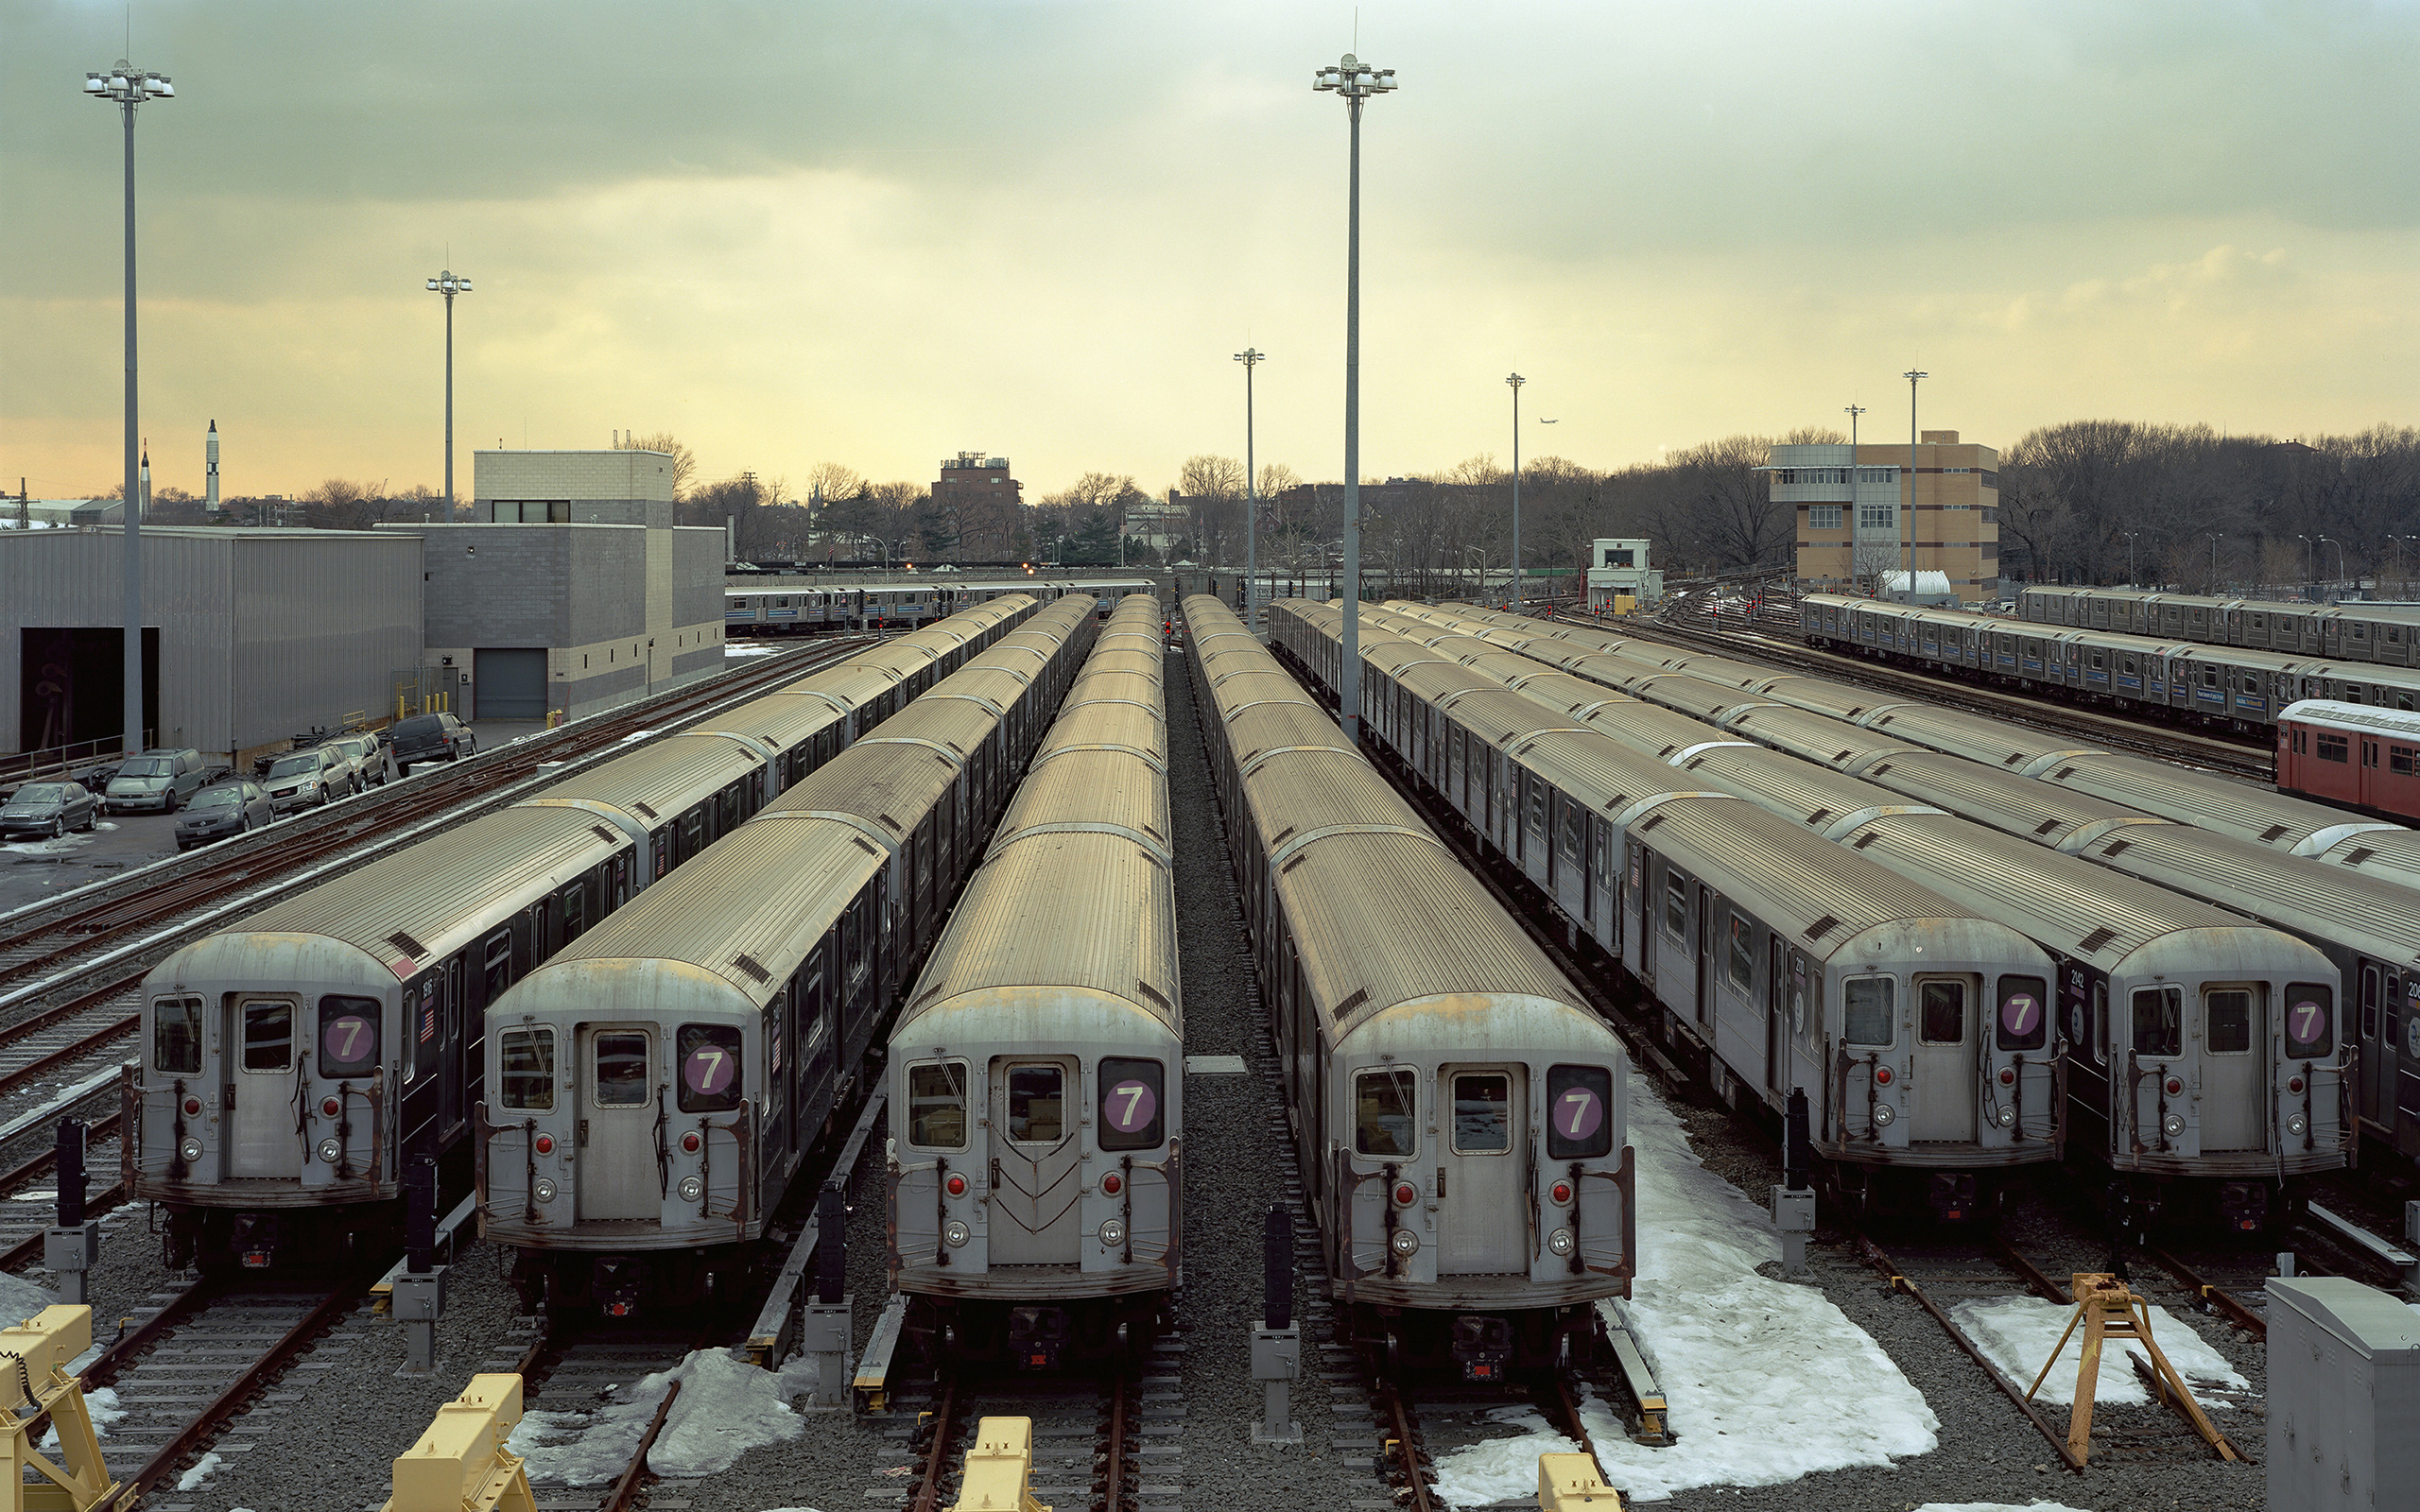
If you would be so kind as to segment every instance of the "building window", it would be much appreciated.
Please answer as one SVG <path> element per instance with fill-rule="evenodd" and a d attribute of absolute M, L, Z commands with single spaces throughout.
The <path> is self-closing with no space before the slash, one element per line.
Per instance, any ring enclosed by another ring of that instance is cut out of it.
<path fill-rule="evenodd" d="M 496 501 L 494 505 L 494 523 L 513 523 L 531 524 L 570 522 L 570 504 L 568 500 Z"/>
<path fill-rule="evenodd" d="M 1972 473 L 1975 470 L 1971 468 L 1960 467 L 1946 467 L 1941 470 L 1945 474 L 1960 474 Z"/>
<path fill-rule="evenodd" d="M 1996 471 L 1990 470 L 1983 470 L 1980 473 L 1980 487 L 1996 490 L 1997 487 L 1997 475 Z"/>
<path fill-rule="evenodd" d="M 1896 484 L 1898 472 L 1895 466 L 1869 467 L 1857 468 L 1858 481 L 1861 483 L 1875 483 Z"/>
<path fill-rule="evenodd" d="M 1809 507 L 1809 528 L 1828 530 L 1841 528 L 1843 523 L 1843 507 L 1838 505 L 1821 505 Z"/>
<path fill-rule="evenodd" d="M 1891 528 L 1896 525 L 1897 507 L 1896 502 L 1863 502 L 1858 505 L 1858 527 L 1862 529 Z"/>

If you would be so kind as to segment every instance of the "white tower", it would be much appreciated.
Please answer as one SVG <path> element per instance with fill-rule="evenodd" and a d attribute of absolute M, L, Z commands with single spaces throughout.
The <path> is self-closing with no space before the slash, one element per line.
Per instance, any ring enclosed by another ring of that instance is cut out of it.
<path fill-rule="evenodd" d="M 151 479 L 147 442 L 142 453 L 140 477 L 140 510 L 142 518 L 148 518 L 150 511 Z"/>
<path fill-rule="evenodd" d="M 215 518 L 220 510 L 219 440 L 214 418 L 210 423 L 206 443 L 206 508 L 209 516 Z"/>

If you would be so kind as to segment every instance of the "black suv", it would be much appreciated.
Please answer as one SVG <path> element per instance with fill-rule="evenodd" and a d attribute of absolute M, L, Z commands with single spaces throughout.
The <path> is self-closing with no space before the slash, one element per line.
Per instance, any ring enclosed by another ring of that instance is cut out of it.
<path fill-rule="evenodd" d="M 413 763 L 442 759 L 456 762 L 475 751 L 475 740 L 473 731 L 451 713 L 441 713 L 406 718 L 392 725 L 387 732 L 397 773 L 406 772 Z"/>

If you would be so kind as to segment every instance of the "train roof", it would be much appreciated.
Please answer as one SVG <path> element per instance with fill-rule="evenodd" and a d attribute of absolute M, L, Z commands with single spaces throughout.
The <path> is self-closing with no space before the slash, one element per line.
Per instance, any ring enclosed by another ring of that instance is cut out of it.
<path fill-rule="evenodd" d="M 540 796 L 546 799 L 587 799 L 636 814 L 651 829 L 675 817 L 700 795 L 763 770 L 765 756 L 735 739 L 715 734 L 688 733 L 672 735 L 637 747 L 596 768 L 572 776 L 546 787 Z"/>
<path fill-rule="evenodd" d="M 2420 966 L 2420 911 L 2413 910 L 2411 890 L 2401 882 L 2295 856 L 2282 856 L 2254 843 L 2177 825 L 2134 825 L 2095 841 L 2081 853 L 2133 874 L 2210 899 L 2288 929 L 2312 934 L 2377 959 Z"/>
<path fill-rule="evenodd" d="M 2057 850 L 2067 837 L 2097 827 L 2171 822 L 2126 805 L 2004 772 L 1961 757 L 1938 752 L 1898 752 L 1874 764 L 1863 776 L 1934 805 Z"/>
<path fill-rule="evenodd" d="M 1855 815 L 1912 809 L 1923 803 L 1762 746 L 1735 744 L 1711 747 L 1682 763 L 1683 771 L 1706 773 L 1705 782 L 1721 788 L 1739 787 L 1755 796 L 1751 800 L 1822 836 L 1828 826 Z"/>
<path fill-rule="evenodd" d="M 2046 782 L 2172 818 L 2183 816 L 2195 826 L 2290 850 L 2350 826 L 2373 829 L 2383 822 L 2218 775 L 2115 753 L 2096 753 L 2059 763 L 2041 774 Z"/>
<path fill-rule="evenodd" d="M 1725 723 L 1732 734 L 1745 736 L 1835 768 L 1845 768 L 1890 752 L 1927 748 L 1898 736 L 1870 730 L 1839 718 L 1784 703 L 1745 708 Z"/>
<path fill-rule="evenodd" d="M 2001 769 L 2021 770 L 2048 757 L 2067 753 L 2100 753 L 2100 747 L 2079 747 L 2072 738 L 2054 732 L 2035 730 L 1982 716 L 1914 703 L 1892 703 L 1867 718 L 1863 727 L 1876 732 L 1908 740 Z"/>
<path fill-rule="evenodd" d="M 2350 733 L 2379 735 L 2420 742 L 2420 713 L 2326 699 L 2302 699 L 2288 705 L 2280 713 L 2280 721 L 2290 720 L 2311 727 Z"/>
<path fill-rule="evenodd" d="M 1228 737 L 1236 749 L 1239 765 L 1247 765 L 1269 750 L 1319 749 L 1350 750 L 1334 720 L 1311 703 L 1261 702 L 1245 709 L 1226 719 Z"/>

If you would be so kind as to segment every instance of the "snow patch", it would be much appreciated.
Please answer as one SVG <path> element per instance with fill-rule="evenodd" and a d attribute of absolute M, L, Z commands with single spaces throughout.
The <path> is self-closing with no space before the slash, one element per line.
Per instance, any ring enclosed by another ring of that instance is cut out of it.
<path fill-rule="evenodd" d="M 204 1453 L 199 1461 L 180 1477 L 176 1486 L 179 1491 L 191 1491 L 200 1486 L 225 1461 L 216 1451 Z"/>
<path fill-rule="evenodd" d="M 84 1398 L 96 1437 L 107 1437 L 110 1427 L 129 1416 L 129 1410 L 120 1407 L 118 1396 L 113 1388 L 96 1387 L 85 1393 Z M 56 1452 L 61 1447 L 58 1430 L 54 1426 L 46 1430 L 40 1446 L 45 1451 Z"/>
<path fill-rule="evenodd" d="M 2028 1504 L 1974 1503 L 1927 1503 L 1917 1508 L 1915 1512 L 2086 1512 L 2086 1509 L 2072 1508 L 2065 1504 L 2038 1501 Z"/>
<path fill-rule="evenodd" d="M 0 1328 L 31 1319 L 45 1308 L 59 1304 L 59 1297 L 47 1288 L 14 1274 L 0 1272 Z"/>
<path fill-rule="evenodd" d="M 1643 1078 L 1633 1074 L 1630 1140 L 1636 1152 L 1640 1274 L 1631 1300 L 1604 1303 L 1610 1321 L 1627 1324 L 1652 1363 L 1668 1396 L 1677 1444 L 1658 1450 L 1632 1443 L 1603 1403 L 1582 1404 L 1598 1454 L 1614 1485 L 1633 1501 L 1657 1501 L 1697 1486 L 1781 1485 L 1811 1473 L 1855 1466 L 1880 1466 L 1937 1448 L 1939 1420 L 1888 1356 L 1817 1289 L 1766 1279 L 1755 1267 L 1780 1258 L 1779 1241 L 1764 1208 L 1701 1165 L 1679 1122 Z M 1522 1435 L 1441 1455 L 1436 1468 L 1448 1503 L 1464 1506 L 1533 1494 L 1537 1455 L 1575 1448 L 1528 1408 L 1511 1408 L 1494 1416 Z M 1859 1411 L 1838 1411 L 1838 1383 L 1859 1382 Z"/>
<path fill-rule="evenodd" d="M 688 1478 L 720 1473 L 752 1449 L 802 1436 L 804 1423 L 787 1404 L 789 1385 L 785 1376 L 758 1369 L 719 1349 L 694 1352 L 673 1370 L 652 1374 L 614 1393 L 614 1400 L 593 1412 L 529 1410 L 510 1435 L 507 1447 L 527 1459 L 531 1480 L 574 1486 L 602 1485 L 620 1476 L 672 1382 L 679 1380 L 683 1387 L 648 1455 L 648 1468 L 659 1475 Z"/>
<path fill-rule="evenodd" d="M 1957 1303 L 1949 1311 L 1996 1366 L 2022 1387 L 2031 1386 L 2073 1315 L 2073 1308 L 2034 1297 L 2007 1297 Z M 2250 1383 L 2189 1327 L 2155 1304 L 2149 1309 L 2153 1340 L 2187 1383 L 2247 1391 Z M 2151 1397 L 2127 1358 L 2148 1353 L 2119 1339 L 2105 1345 L 2098 1375 L 2096 1401 L 2113 1404 L 2147 1404 Z M 2035 1395 L 2035 1401 L 2052 1405 L 2071 1405 L 2082 1358 L 2083 1328 L 2077 1328 Z M 2210 1409 L 2229 1407 L 2228 1400 L 2213 1399 L 2201 1403 Z"/>

